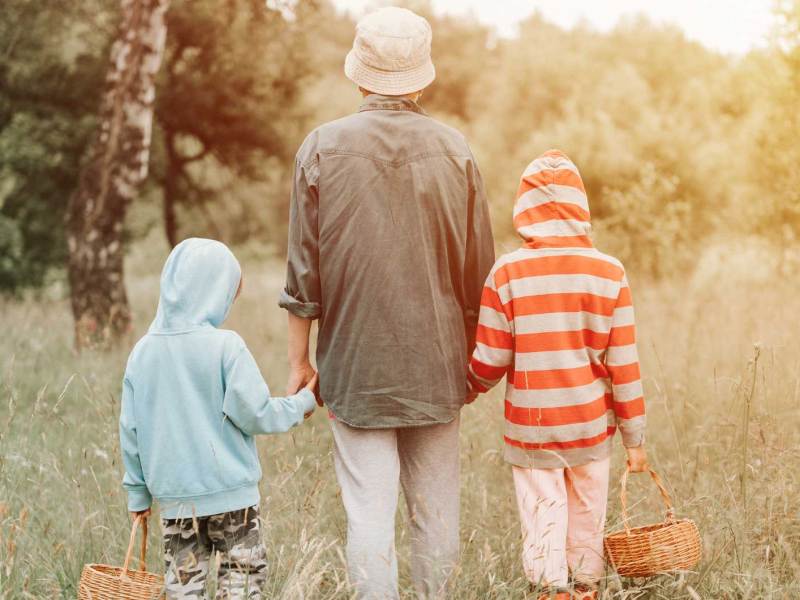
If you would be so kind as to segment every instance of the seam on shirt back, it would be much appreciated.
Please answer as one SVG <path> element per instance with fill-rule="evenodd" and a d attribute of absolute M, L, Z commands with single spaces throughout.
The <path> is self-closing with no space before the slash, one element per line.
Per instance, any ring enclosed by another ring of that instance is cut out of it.
<path fill-rule="evenodd" d="M 373 156 L 369 154 L 348 150 L 332 149 L 328 150 L 317 151 L 319 155 L 330 155 L 353 156 L 362 158 L 390 166 L 400 166 L 428 158 L 438 158 L 442 157 L 471 159 L 471 155 L 455 152 L 428 152 L 417 154 L 401 160 L 388 160 Z M 311 161 L 316 160 L 316 157 Z"/>

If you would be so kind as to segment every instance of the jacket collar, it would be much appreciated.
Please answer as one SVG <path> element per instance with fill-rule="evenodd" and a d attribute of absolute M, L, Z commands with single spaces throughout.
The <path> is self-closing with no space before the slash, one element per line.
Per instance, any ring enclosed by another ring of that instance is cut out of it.
<path fill-rule="evenodd" d="M 359 108 L 359 112 L 374 110 L 383 110 L 406 111 L 413 112 L 424 115 L 428 114 L 415 102 L 406 98 L 394 96 L 388 96 L 377 94 L 371 94 L 365 97 Z"/>

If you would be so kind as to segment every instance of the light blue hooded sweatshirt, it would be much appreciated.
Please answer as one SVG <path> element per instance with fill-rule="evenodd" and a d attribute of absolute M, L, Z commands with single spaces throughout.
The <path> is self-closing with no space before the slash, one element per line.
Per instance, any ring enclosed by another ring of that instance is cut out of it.
<path fill-rule="evenodd" d="M 219 329 L 231 309 L 241 278 L 240 265 L 229 249 L 218 241 L 193 238 L 178 244 L 169 255 L 161 275 L 160 296 L 156 317 L 145 336 L 136 344 L 129 358 L 123 382 L 120 436 L 125 473 L 123 483 L 128 493 L 128 509 L 133 512 L 148 508 L 154 498 L 159 501 L 162 519 L 218 514 L 259 504 L 258 483 L 262 475 L 253 435 L 284 432 L 303 421 L 305 414 L 315 408 L 314 394 L 306 389 L 289 398 L 273 397 L 244 341 L 234 331 Z"/>

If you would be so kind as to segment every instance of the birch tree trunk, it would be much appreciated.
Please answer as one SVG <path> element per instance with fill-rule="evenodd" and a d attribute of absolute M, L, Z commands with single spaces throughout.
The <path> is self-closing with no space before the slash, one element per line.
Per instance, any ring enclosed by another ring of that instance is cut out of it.
<path fill-rule="evenodd" d="M 118 37 L 112 46 L 110 65 L 100 112 L 100 128 L 80 175 L 78 187 L 70 199 L 67 211 L 68 270 L 77 348 L 109 346 L 130 330 L 130 314 L 123 276 L 123 225 L 127 207 L 134 198 L 147 175 L 155 95 L 155 79 L 162 61 L 166 35 L 165 14 L 170 0 L 121 0 L 121 23 Z"/>

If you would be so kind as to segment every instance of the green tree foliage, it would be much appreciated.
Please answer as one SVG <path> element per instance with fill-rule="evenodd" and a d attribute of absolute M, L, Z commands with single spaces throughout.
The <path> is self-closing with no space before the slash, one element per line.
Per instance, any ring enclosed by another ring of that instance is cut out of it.
<path fill-rule="evenodd" d="M 711 235 L 758 232 L 785 242 L 795 240 L 800 232 L 800 96 L 800 1 L 779 0 L 780 28 L 774 47 L 741 57 L 725 57 L 687 39 L 680 30 L 631 17 L 606 34 L 582 26 L 566 31 L 535 15 L 521 25 L 518 39 L 498 39 L 472 20 L 435 15 L 428 0 L 408 0 L 405 4 L 431 20 L 437 79 L 422 99 L 430 114 L 461 129 L 468 137 L 484 173 L 501 248 L 512 246 L 511 209 L 520 174 L 531 159 L 550 147 L 562 147 L 579 165 L 587 186 L 599 246 L 617 254 L 633 269 L 657 276 L 682 268 Z M 343 75 L 343 60 L 352 43 L 353 21 L 334 10 L 328 0 L 174 0 L 168 19 L 168 48 L 159 83 L 149 191 L 139 203 L 163 203 L 165 228 L 172 242 L 188 235 L 211 235 L 235 243 L 252 237 L 281 249 L 285 235 L 292 157 L 303 138 L 314 126 L 354 111 L 360 100 L 356 89 Z M 107 39 L 116 11 L 107 0 L 74 2 L 7 0 L 0 39 L 0 289 L 41 283 L 49 265 L 58 264 L 64 253 L 60 222 L 97 106 Z"/>
<path fill-rule="evenodd" d="M 206 224 L 219 236 L 216 214 L 208 206 L 217 202 L 227 204 L 227 214 L 232 217 L 231 205 L 242 207 L 235 198 L 243 192 L 236 184 L 269 179 L 268 170 L 289 163 L 300 126 L 304 120 L 304 108 L 300 102 L 300 84 L 311 70 L 301 26 L 311 6 L 304 2 L 286 18 L 280 10 L 269 8 L 262 0 L 180 0 L 174 2 L 168 16 L 168 53 L 157 96 L 156 120 L 163 140 L 163 152 L 154 159 L 155 180 L 162 190 L 166 234 L 172 246 L 180 239 L 175 205 L 197 208 L 209 217 Z M 241 238 L 254 233 L 253 221 L 239 214 L 239 227 L 227 228 L 228 237 Z"/>
<path fill-rule="evenodd" d="M 475 113 L 483 117 L 473 121 L 472 138 L 492 195 L 494 220 L 498 231 L 510 236 L 512 205 L 520 174 L 529 161 L 548 148 L 557 147 L 568 153 L 582 171 L 594 218 L 596 237 L 632 267 L 658 276 L 680 266 L 698 240 L 713 232 L 719 217 L 734 195 L 746 157 L 731 154 L 738 116 L 729 117 L 729 95 L 736 94 L 733 75 L 738 67 L 732 62 L 685 38 L 679 30 L 654 26 L 641 18 L 625 21 L 607 35 L 582 28 L 565 31 L 535 16 L 522 25 L 520 39 L 502 42 L 496 50 L 502 69 L 493 69 L 474 92 Z"/>
<path fill-rule="evenodd" d="M 488 50 L 490 36 L 487 28 L 470 19 L 436 15 L 428 8 L 419 12 L 428 18 L 434 32 L 432 44 L 432 54 L 435 59 L 437 74 L 435 84 L 425 91 L 423 98 L 424 104 L 456 126 L 461 127 L 480 117 L 472 112 L 469 101 L 471 94 L 475 91 L 493 61 L 494 54 Z"/>
<path fill-rule="evenodd" d="M 782 0 L 777 3 L 779 23 L 777 31 L 777 44 L 765 55 L 754 57 L 748 66 L 753 77 L 759 80 L 769 98 L 762 110 L 750 156 L 754 176 L 753 193 L 758 195 L 758 203 L 752 212 L 758 231 L 774 242 L 785 244 L 796 242 L 800 236 L 800 0 Z"/>
<path fill-rule="evenodd" d="M 0 291 L 41 285 L 50 266 L 63 263 L 66 253 L 63 229 L 63 214 L 69 195 L 76 185 L 83 150 L 93 130 L 97 108 L 97 92 L 102 86 L 110 25 L 108 19 L 110 2 L 103 0 L 43 0 L 39 2 L 24 0 L 4 0 L 0 30 Z"/>
<path fill-rule="evenodd" d="M 306 54 L 306 22 L 319 19 L 317 3 L 302 2 L 286 17 L 260 0 L 176 0 L 168 15 L 168 55 L 157 89 L 155 147 L 151 160 L 150 195 L 164 199 L 168 235 L 174 242 L 178 235 L 204 233 L 235 240 L 269 232 L 281 241 L 284 229 L 273 227 L 286 201 L 285 173 L 290 170 L 292 153 L 302 134 L 308 109 L 300 97 L 300 85 L 313 63 Z M 8 291 L 41 285 L 50 269 L 63 266 L 66 255 L 63 221 L 67 200 L 75 189 L 80 166 L 96 122 L 111 37 L 114 33 L 119 4 L 110 0 L 31 2 L 27 0 L 9 0 L 5 4 L 0 30 L 0 290 Z M 175 206 L 187 206 L 187 230 L 179 230 Z"/>

